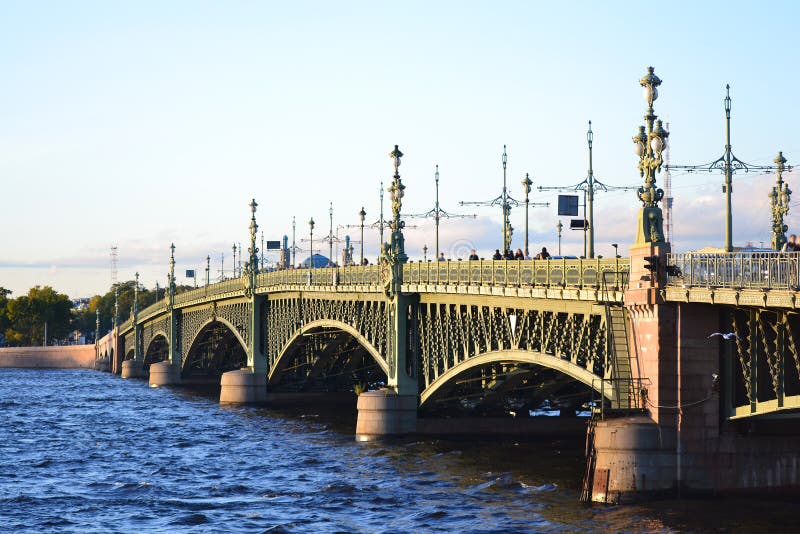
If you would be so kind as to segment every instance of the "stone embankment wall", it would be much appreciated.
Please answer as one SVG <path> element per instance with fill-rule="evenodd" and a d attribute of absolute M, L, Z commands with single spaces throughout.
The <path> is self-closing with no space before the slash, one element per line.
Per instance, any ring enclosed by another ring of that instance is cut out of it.
<path fill-rule="evenodd" d="M 93 369 L 95 361 L 95 345 L 56 346 L 38 347 L 12 347 L 0 348 L 0 368 L 59 368 L 63 369 L 86 368 Z"/>

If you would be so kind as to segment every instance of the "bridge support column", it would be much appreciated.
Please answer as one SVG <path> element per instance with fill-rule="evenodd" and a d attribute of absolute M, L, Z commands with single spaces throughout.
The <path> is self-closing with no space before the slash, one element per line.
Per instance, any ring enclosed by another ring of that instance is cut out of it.
<path fill-rule="evenodd" d="M 145 376 L 145 372 L 143 368 L 142 362 L 135 359 L 130 359 L 122 361 L 121 372 L 121 378 L 140 378 Z"/>
<path fill-rule="evenodd" d="M 416 340 L 416 325 L 409 319 L 415 315 L 411 312 L 417 301 L 417 295 L 405 295 L 398 293 L 389 309 L 387 320 L 388 332 L 388 387 L 375 391 L 366 392 L 359 395 L 357 404 L 358 412 L 356 431 L 356 441 L 368 441 L 379 437 L 416 433 L 417 409 L 419 403 L 418 380 L 415 366 Z"/>
<path fill-rule="evenodd" d="M 356 441 L 369 441 L 377 438 L 410 434 L 416 432 L 418 396 L 414 395 L 400 395 L 390 388 L 386 388 L 376 391 L 368 391 L 359 395 L 357 403 L 358 415 L 356 430 Z"/>
<path fill-rule="evenodd" d="M 170 303 L 168 307 L 169 315 L 169 337 L 168 342 L 169 350 L 167 359 L 161 362 L 155 363 L 150 365 L 149 374 L 149 386 L 156 387 L 181 383 L 181 366 L 182 360 L 181 351 L 179 346 L 178 327 L 178 316 L 181 312 L 174 308 L 172 300 L 173 295 L 170 292 Z"/>
<path fill-rule="evenodd" d="M 666 255 L 670 249 L 669 243 L 648 243 L 631 246 L 629 287 L 625 290 L 625 303 L 630 319 L 629 349 L 632 384 L 618 383 L 619 387 L 638 388 L 646 415 L 609 419 L 599 422 L 594 430 L 594 455 L 591 466 L 591 499 L 596 502 L 616 503 L 640 500 L 675 490 L 678 484 L 677 457 L 677 412 L 675 408 L 680 397 L 678 392 L 677 346 L 678 342 L 675 306 L 662 301 L 659 291 L 665 276 Z M 655 266 L 653 271 L 647 268 L 648 264 Z M 625 382 L 625 377 L 616 377 Z"/>
<path fill-rule="evenodd" d="M 162 361 L 150 365 L 149 370 L 149 385 L 152 387 L 156 387 L 175 384 L 179 384 L 181 382 L 180 367 L 177 367 L 169 361 Z"/>
<path fill-rule="evenodd" d="M 247 353 L 248 367 L 239 370 L 224 373 L 221 378 L 220 403 L 241 403 L 245 404 L 265 402 L 267 393 L 266 383 L 267 371 L 267 359 L 263 350 L 265 343 L 263 338 L 264 330 L 260 322 L 264 316 L 264 306 L 268 305 L 265 296 L 253 295 L 250 316 L 250 339 Z"/>
<path fill-rule="evenodd" d="M 244 368 L 239 370 L 223 373 L 221 377 L 220 403 L 248 404 L 261 403 L 266 401 L 266 374 L 254 372 L 252 368 Z"/>

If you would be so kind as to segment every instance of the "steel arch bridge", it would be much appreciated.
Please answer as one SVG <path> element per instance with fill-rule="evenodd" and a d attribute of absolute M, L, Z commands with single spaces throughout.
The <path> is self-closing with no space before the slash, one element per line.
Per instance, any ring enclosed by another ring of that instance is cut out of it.
<path fill-rule="evenodd" d="M 635 363 L 627 349 L 627 316 L 622 300 L 627 264 L 626 259 L 536 260 L 405 263 L 400 298 L 388 295 L 380 266 L 367 266 L 266 272 L 256 275 L 253 291 L 244 276 L 176 295 L 135 313 L 118 328 L 123 352 L 146 365 L 168 358 L 185 376 L 195 369 L 226 371 L 244 365 L 266 376 L 268 390 L 298 390 L 317 383 L 330 387 L 342 381 L 363 381 L 365 386 L 395 381 L 419 397 L 419 407 L 434 406 L 448 399 L 498 395 L 511 391 L 545 373 L 586 392 L 594 389 L 612 403 L 629 405 L 634 395 Z M 405 354 L 395 354 L 396 336 L 404 338 Z"/>

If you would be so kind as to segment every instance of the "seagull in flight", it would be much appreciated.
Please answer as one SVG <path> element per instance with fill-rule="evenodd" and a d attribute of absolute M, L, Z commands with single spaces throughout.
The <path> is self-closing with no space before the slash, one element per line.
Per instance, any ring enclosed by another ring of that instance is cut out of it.
<path fill-rule="evenodd" d="M 720 336 L 724 339 L 727 340 L 736 339 L 740 339 L 738 335 L 737 334 L 733 332 L 727 333 L 722 333 L 716 332 L 708 336 L 708 338 L 711 338 L 716 336 Z"/>

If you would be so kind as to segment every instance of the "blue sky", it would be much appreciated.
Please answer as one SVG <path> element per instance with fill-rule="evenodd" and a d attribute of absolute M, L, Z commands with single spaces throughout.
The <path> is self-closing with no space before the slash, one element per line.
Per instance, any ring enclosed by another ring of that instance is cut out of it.
<path fill-rule="evenodd" d="M 706 163 L 722 155 L 724 142 L 724 86 L 731 83 L 733 153 L 746 162 L 768 164 L 781 149 L 791 164 L 800 158 L 795 29 L 799 10 L 793 3 L 671 2 L 645 11 L 623 2 L 402 2 L 146 2 L 0 2 L 0 179 L 2 185 L 0 284 L 20 294 L 35 284 L 48 284 L 75 297 L 104 292 L 110 284 L 109 246 L 119 246 L 119 279 L 130 279 L 138 269 L 146 286 L 165 280 L 170 242 L 175 242 L 178 269 L 202 269 L 209 253 L 216 272 L 223 252 L 229 267 L 232 243 L 247 243 L 250 197 L 259 201 L 258 221 L 269 240 L 291 233 L 292 216 L 298 217 L 297 239 L 306 238 L 308 217 L 316 219 L 315 241 L 328 231 L 328 205 L 334 203 L 334 226 L 355 224 L 362 205 L 370 222 L 379 216 L 379 181 L 390 182 L 392 168 L 388 153 L 396 143 L 406 155 L 401 170 L 406 189 L 403 212 L 425 212 L 433 207 L 433 167 L 440 165 L 442 207 L 449 212 L 478 213 L 478 219 L 443 221 L 441 231 L 442 250 L 452 257 L 473 246 L 485 254 L 500 245 L 500 209 L 458 207 L 459 200 L 488 200 L 500 194 L 502 146 L 508 145 L 508 177 L 512 196 L 522 199 L 520 181 L 527 171 L 537 186 L 569 185 L 581 181 L 587 172 L 586 121 L 593 121 L 595 176 L 609 185 L 639 185 L 631 138 L 642 119 L 644 105 L 638 80 L 652 64 L 663 81 L 655 112 L 671 126 L 671 158 L 674 163 Z M 721 244 L 725 233 L 721 174 L 673 174 L 674 248 L 684 250 Z M 770 241 L 768 193 L 775 176 L 739 173 L 734 179 L 734 243 Z M 627 244 L 633 240 L 638 202 L 633 192 L 598 193 L 595 204 L 597 253 L 611 255 L 611 242 Z M 531 209 L 531 247 L 556 249 L 555 207 Z M 407 232 L 408 252 L 415 260 L 434 240 L 430 221 Z M 564 253 L 582 253 L 582 233 L 564 231 Z M 524 210 L 513 210 L 514 247 L 522 246 Z M 365 252 L 374 258 L 378 249 L 377 230 L 366 235 Z M 800 223 L 796 200 L 788 219 L 791 228 Z M 534 202 L 553 201 L 556 193 L 534 193 Z M 796 173 L 784 176 L 792 187 Z"/>

